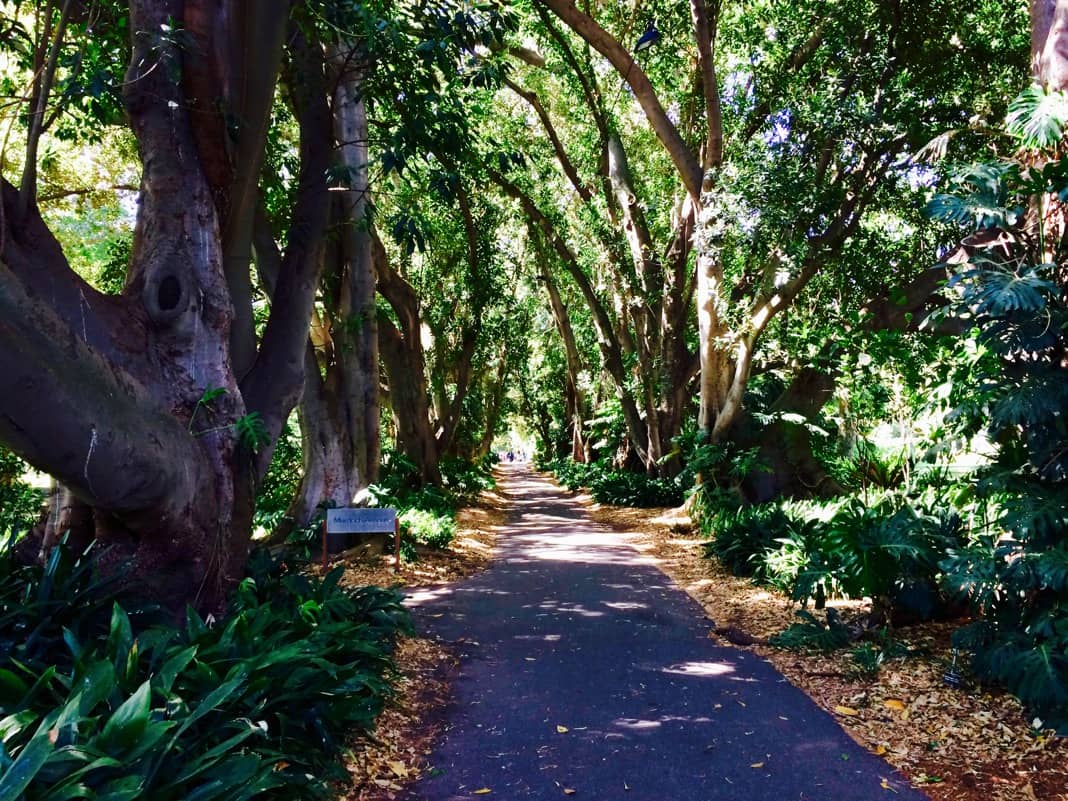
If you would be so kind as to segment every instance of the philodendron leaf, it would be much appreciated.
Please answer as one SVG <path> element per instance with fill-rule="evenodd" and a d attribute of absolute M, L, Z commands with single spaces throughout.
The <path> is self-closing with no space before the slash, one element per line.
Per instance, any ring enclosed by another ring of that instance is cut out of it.
<path fill-rule="evenodd" d="M 1060 141 L 1065 123 L 1068 119 L 1068 95 L 1059 91 L 1048 92 L 1041 86 L 1033 85 L 1023 91 L 1010 103 L 1006 123 L 1009 132 L 1017 136 L 1025 147 L 1045 148 L 1054 146 Z"/>

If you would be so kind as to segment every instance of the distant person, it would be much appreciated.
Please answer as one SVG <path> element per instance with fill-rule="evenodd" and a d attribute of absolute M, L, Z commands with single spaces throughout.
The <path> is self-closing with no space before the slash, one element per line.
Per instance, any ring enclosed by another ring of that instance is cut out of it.
<path fill-rule="evenodd" d="M 514 460 L 514 454 L 511 450 L 507 452 L 507 457 L 506 457 L 508 462 L 513 462 Z"/>

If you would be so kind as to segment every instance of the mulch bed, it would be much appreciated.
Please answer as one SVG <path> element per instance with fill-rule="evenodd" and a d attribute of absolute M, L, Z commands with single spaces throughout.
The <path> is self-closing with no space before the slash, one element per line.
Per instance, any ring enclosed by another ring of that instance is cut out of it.
<path fill-rule="evenodd" d="M 442 644 L 422 638 L 402 638 L 393 657 L 399 677 L 394 698 L 378 718 L 372 740 L 354 743 L 346 759 L 349 782 L 338 788 L 338 797 L 347 801 L 393 801 L 403 797 L 404 786 L 419 778 L 429 766 L 428 759 L 440 731 L 440 711 L 450 699 L 450 678 L 458 663 L 457 658 Z M 403 562 L 398 573 L 389 554 L 369 561 L 340 561 L 346 567 L 341 583 L 354 586 L 373 584 L 388 587 L 412 587 L 441 584 L 459 580 L 486 568 L 490 564 L 495 538 L 495 529 L 505 521 L 505 502 L 495 491 L 487 491 L 472 505 L 461 510 L 457 516 L 457 534 L 448 549 L 417 548 L 418 561 Z"/>

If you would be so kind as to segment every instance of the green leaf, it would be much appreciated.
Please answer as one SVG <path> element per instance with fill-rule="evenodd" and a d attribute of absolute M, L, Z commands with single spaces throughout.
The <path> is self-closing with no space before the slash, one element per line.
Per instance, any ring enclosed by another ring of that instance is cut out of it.
<path fill-rule="evenodd" d="M 148 722 L 150 710 L 151 688 L 150 681 L 145 681 L 111 716 L 101 732 L 101 740 L 109 746 L 119 745 L 124 748 L 131 748 L 142 735 Z"/>
<path fill-rule="evenodd" d="M 195 645 L 187 648 L 172 656 L 164 663 L 156 674 L 155 679 L 156 687 L 166 695 L 169 695 L 177 676 L 188 667 L 197 654 L 198 649 Z"/>
<path fill-rule="evenodd" d="M 1010 104 L 1006 121 L 1006 126 L 1011 133 L 1019 138 L 1025 147 L 1046 148 L 1055 146 L 1061 139 L 1064 124 L 1068 118 L 1068 96 L 1059 91 L 1048 92 L 1041 86 L 1033 85 L 1022 91 Z"/>
<path fill-rule="evenodd" d="M 59 713 L 54 712 L 42 721 L 33 737 L 22 749 L 13 763 L 0 778 L 0 801 L 17 801 L 52 753 L 54 748 L 51 736 L 52 727 Z"/>
<path fill-rule="evenodd" d="M 133 642 L 132 628 L 127 614 L 117 602 L 113 606 L 106 652 L 118 671 L 124 670 Z"/>
<path fill-rule="evenodd" d="M 6 743 L 9 738 L 20 732 L 37 719 L 37 713 L 31 710 L 23 710 L 23 711 L 10 715 L 0 720 L 0 742 Z"/>
<path fill-rule="evenodd" d="M 144 781 L 141 776 L 124 776 L 111 781 L 99 791 L 96 797 L 96 801 L 134 801 L 143 797 Z"/>
<path fill-rule="evenodd" d="M 5 708 L 18 703 L 26 697 L 29 688 L 27 684 L 21 677 L 9 670 L 5 669 L 0 669 L 0 698 Z"/>
<path fill-rule="evenodd" d="M 82 696 L 79 706 L 80 714 L 86 715 L 101 702 L 109 697 L 115 688 L 115 676 L 113 666 L 109 663 L 102 660 L 97 660 L 77 679 L 77 691 Z"/>
<path fill-rule="evenodd" d="M 239 440 L 244 447 L 254 452 L 258 452 L 259 448 L 271 441 L 266 426 L 258 411 L 253 411 L 235 420 L 234 429 L 238 436 Z"/>

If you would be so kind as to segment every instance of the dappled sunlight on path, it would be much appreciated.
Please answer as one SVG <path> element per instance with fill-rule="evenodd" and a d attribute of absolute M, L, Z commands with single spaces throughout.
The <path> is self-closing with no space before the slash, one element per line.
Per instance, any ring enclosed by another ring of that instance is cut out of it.
<path fill-rule="evenodd" d="M 757 656 L 741 650 L 720 647 L 707 637 L 712 624 L 697 605 L 671 583 L 633 538 L 592 523 L 581 503 L 520 463 L 500 470 L 501 493 L 509 503 L 508 523 L 499 533 L 493 567 L 467 582 L 411 592 L 409 601 L 421 629 L 457 646 L 462 659 L 453 706 L 446 712 L 447 735 L 431 758 L 433 771 L 410 790 L 408 798 L 429 801 L 487 796 L 505 799 L 550 799 L 575 792 L 588 799 L 622 798 L 644 801 L 830 799 L 852 801 L 885 797 L 884 781 L 898 793 L 894 799 L 921 799 L 886 764 L 858 748 L 831 719 Z"/>

